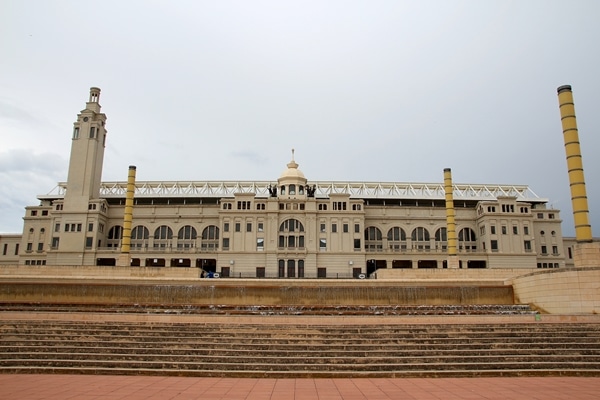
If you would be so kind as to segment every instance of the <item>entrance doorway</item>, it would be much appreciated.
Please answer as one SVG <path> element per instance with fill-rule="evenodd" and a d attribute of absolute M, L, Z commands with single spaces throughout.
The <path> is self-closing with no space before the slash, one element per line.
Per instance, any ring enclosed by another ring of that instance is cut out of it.
<path fill-rule="evenodd" d="M 382 260 L 370 259 L 366 261 L 367 276 L 369 276 L 378 269 L 383 269 L 387 268 L 387 264 L 386 260 Z"/>
<path fill-rule="evenodd" d="M 215 273 L 217 272 L 217 264 L 216 259 L 196 259 L 196 268 L 199 268 L 208 273 L 210 272 Z"/>

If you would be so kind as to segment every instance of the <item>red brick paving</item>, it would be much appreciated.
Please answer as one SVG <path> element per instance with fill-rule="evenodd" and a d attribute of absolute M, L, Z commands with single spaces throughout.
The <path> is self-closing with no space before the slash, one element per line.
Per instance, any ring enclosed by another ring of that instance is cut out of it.
<path fill-rule="evenodd" d="M 440 399 L 541 400 L 576 399 L 580 400 L 600 398 L 600 377 L 454 378 L 415 378 L 393 379 L 384 378 L 374 379 L 361 378 L 351 379 L 261 379 L 128 376 L 49 375 L 0 374 L 0 400 L 62 400 L 81 399 L 116 400 L 121 399 L 134 400 L 165 399 L 188 400 L 196 399 L 209 400 L 225 399 L 230 400 L 305 400 L 361 400 L 365 399 L 382 400 Z"/>

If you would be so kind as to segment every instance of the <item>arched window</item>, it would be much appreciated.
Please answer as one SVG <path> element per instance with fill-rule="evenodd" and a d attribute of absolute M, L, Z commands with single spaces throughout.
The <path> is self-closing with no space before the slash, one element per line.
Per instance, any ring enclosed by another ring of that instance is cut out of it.
<path fill-rule="evenodd" d="M 475 241 L 476 239 L 475 232 L 470 228 L 464 228 L 460 230 L 458 238 L 459 238 L 459 241 Z"/>
<path fill-rule="evenodd" d="M 305 245 L 304 240 L 304 229 L 303 224 L 299 221 L 295 219 L 289 219 L 284 221 L 280 224 L 279 231 L 279 235 L 278 248 L 304 248 Z"/>
<path fill-rule="evenodd" d="M 365 251 L 382 251 L 383 247 L 382 236 L 381 229 L 372 226 L 365 228 L 364 234 L 365 232 Z"/>
<path fill-rule="evenodd" d="M 476 236 L 474 230 L 470 228 L 464 228 L 459 231 L 458 238 L 459 246 L 459 250 L 473 251 L 477 249 L 476 242 Z"/>
<path fill-rule="evenodd" d="M 171 228 L 165 225 L 157 227 L 154 233 L 154 248 L 162 248 L 170 246 L 170 241 L 173 237 L 173 233 Z"/>
<path fill-rule="evenodd" d="M 131 233 L 131 247 L 134 248 L 134 247 L 139 248 L 148 246 L 149 231 L 144 225 L 139 225 L 134 228 Z"/>
<path fill-rule="evenodd" d="M 437 230 L 435 234 L 435 243 L 436 249 L 441 250 L 446 250 L 447 248 L 447 228 L 443 227 Z"/>
<path fill-rule="evenodd" d="M 430 250 L 430 236 L 429 232 L 426 228 L 422 227 L 416 227 L 412 232 L 411 237 L 413 248 L 419 250 Z"/>
<path fill-rule="evenodd" d="M 184 240 L 195 239 L 197 238 L 197 232 L 195 228 L 189 225 L 186 225 L 179 230 L 178 235 L 178 239 Z"/>
<path fill-rule="evenodd" d="M 177 248 L 189 248 L 194 247 L 194 244 L 197 237 L 197 232 L 195 228 L 189 225 L 187 225 L 179 229 L 177 240 Z"/>
<path fill-rule="evenodd" d="M 398 227 L 393 227 L 389 229 L 387 234 L 388 246 L 393 251 L 406 250 L 407 247 L 406 242 L 406 233 L 402 228 Z"/>
<path fill-rule="evenodd" d="M 160 240 L 171 239 L 172 239 L 173 235 L 172 229 L 166 225 L 162 225 L 157 228 L 154 233 L 154 239 Z"/>
<path fill-rule="evenodd" d="M 289 195 L 295 195 L 296 193 L 296 185 L 292 184 L 290 184 L 288 188 L 289 192 Z"/>
<path fill-rule="evenodd" d="M 219 227 L 212 225 L 210 225 L 203 229 L 202 236 L 201 249 L 204 251 L 216 251 L 219 246 Z"/>
<path fill-rule="evenodd" d="M 119 247 L 121 239 L 122 239 L 123 229 L 121 226 L 117 225 L 110 228 L 108 233 L 107 240 L 107 247 Z"/>

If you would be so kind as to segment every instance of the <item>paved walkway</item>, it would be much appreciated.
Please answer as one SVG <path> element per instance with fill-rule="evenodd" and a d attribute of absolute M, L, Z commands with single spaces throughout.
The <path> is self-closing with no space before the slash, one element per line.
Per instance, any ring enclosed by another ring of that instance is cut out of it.
<path fill-rule="evenodd" d="M 391 399 L 396 400 L 423 399 L 480 399 L 517 400 L 598 399 L 600 395 L 600 377 L 578 377 L 464 378 L 346 379 L 258 379 L 125 376 L 47 375 L 21 375 L 5 374 L 0 376 L 0 400 L 57 399 L 63 400 L 76 399 L 129 400 L 148 399 L 257 400 L 263 399 L 300 400 L 308 399 L 327 400 Z"/>

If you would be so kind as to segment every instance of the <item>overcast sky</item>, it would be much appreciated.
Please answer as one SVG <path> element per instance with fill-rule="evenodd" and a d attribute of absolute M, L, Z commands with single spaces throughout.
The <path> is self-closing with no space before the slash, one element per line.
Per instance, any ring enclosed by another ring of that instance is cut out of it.
<path fill-rule="evenodd" d="M 86 104 L 91 86 L 101 87 L 101 109 L 107 116 L 108 134 L 102 180 L 126 182 L 128 165 L 137 165 L 137 180 L 276 180 L 291 157 L 291 150 L 309 180 L 356 181 L 443 182 L 443 168 L 452 168 L 454 183 L 525 184 L 562 213 L 564 235 L 575 235 L 556 87 L 569 83 L 573 88 L 594 236 L 600 236 L 600 22 L 600 1 L 245 1 L 110 1 L 2 0 L 0 6 L 0 232 L 21 232 L 25 206 L 38 204 L 36 195 L 50 192 L 58 181 L 66 181 L 73 121 Z"/>

